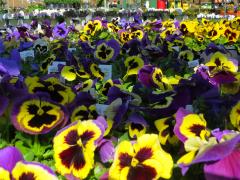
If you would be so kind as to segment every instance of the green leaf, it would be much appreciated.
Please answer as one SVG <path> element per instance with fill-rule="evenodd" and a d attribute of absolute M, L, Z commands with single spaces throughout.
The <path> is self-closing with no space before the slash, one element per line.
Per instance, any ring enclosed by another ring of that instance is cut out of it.
<path fill-rule="evenodd" d="M 129 141 L 127 140 L 129 140 L 128 132 L 125 132 L 119 139 L 119 143 L 125 140 Z"/>
<path fill-rule="evenodd" d="M 100 36 L 99 34 L 99 39 L 106 39 L 108 37 L 109 33 L 104 31 L 105 32 L 101 32 Z"/>

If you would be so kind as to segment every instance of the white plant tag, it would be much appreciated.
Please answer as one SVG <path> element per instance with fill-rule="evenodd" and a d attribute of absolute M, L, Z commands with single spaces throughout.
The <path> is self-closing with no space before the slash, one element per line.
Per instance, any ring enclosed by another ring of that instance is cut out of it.
<path fill-rule="evenodd" d="M 193 106 L 191 105 L 186 105 L 185 109 L 188 111 L 193 112 Z"/>
<path fill-rule="evenodd" d="M 199 60 L 198 59 L 196 60 L 190 61 L 188 62 L 188 66 L 191 68 L 199 66 Z"/>
<path fill-rule="evenodd" d="M 34 51 L 32 50 L 28 50 L 20 52 L 20 55 L 21 59 L 25 61 L 26 59 L 26 58 L 30 57 L 34 58 Z"/>
<path fill-rule="evenodd" d="M 180 50 L 179 46 L 174 46 L 171 48 L 178 52 L 180 51 Z"/>
<path fill-rule="evenodd" d="M 74 53 L 76 50 L 76 48 L 68 48 L 68 51 L 72 53 Z"/>
<path fill-rule="evenodd" d="M 63 64 L 61 65 L 66 65 L 66 62 L 60 61 L 54 61 L 51 66 L 48 67 L 48 74 L 55 73 L 59 72 L 58 67 L 58 65 Z"/>
<path fill-rule="evenodd" d="M 107 80 L 112 78 L 112 65 L 99 65 L 99 67 L 104 74 L 104 81 L 108 81 Z"/>

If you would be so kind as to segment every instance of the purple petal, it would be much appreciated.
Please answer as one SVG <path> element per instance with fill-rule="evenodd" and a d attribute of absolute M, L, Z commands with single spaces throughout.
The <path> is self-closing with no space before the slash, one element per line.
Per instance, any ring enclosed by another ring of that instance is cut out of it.
<path fill-rule="evenodd" d="M 9 146 L 5 148 L 0 150 L 0 167 L 2 167 L 10 172 L 11 172 L 17 162 L 23 160 L 23 157 L 20 151 L 16 148 L 12 146 Z"/>
<path fill-rule="evenodd" d="M 217 161 L 222 159 L 228 156 L 233 152 L 237 145 L 238 144 L 240 143 L 240 135 L 235 136 L 237 137 L 232 138 L 232 139 L 219 144 L 215 145 L 208 149 L 204 152 L 196 157 L 197 158 L 193 160 L 191 164 L 193 164 L 205 162 Z"/>
<path fill-rule="evenodd" d="M 102 135 L 102 137 L 104 133 L 108 126 L 108 125 L 104 117 L 100 116 L 95 120 L 93 122 L 101 129 Z"/>
<path fill-rule="evenodd" d="M 187 140 L 187 138 L 181 134 L 180 129 L 181 123 L 182 125 L 183 118 L 189 114 L 191 114 L 191 113 L 183 108 L 179 108 L 176 114 L 176 123 L 174 127 L 174 132 L 175 134 L 178 138 L 180 140 L 183 142 Z"/>
<path fill-rule="evenodd" d="M 113 159 L 114 157 L 114 153 L 115 151 L 112 141 L 103 139 L 101 142 L 101 145 L 99 150 L 100 158 L 103 163 L 107 163 L 108 161 Z"/>
<path fill-rule="evenodd" d="M 239 158 L 240 160 L 240 150 L 234 150 L 232 153 L 221 160 L 210 164 L 205 164 L 204 167 L 204 171 L 206 180 L 221 180 L 240 179 L 240 170 L 239 172 L 240 163 Z"/>
<path fill-rule="evenodd" d="M 141 124 L 146 127 L 147 125 L 147 123 L 145 119 L 140 115 L 136 113 L 135 113 L 131 115 L 130 115 L 127 121 L 129 123 Z"/>

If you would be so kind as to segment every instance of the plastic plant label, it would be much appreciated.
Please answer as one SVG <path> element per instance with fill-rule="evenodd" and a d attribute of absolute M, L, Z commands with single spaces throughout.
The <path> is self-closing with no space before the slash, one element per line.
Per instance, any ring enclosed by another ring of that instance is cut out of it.
<path fill-rule="evenodd" d="M 74 53 L 76 50 L 76 48 L 68 48 L 68 51 L 72 53 Z"/>
<path fill-rule="evenodd" d="M 51 66 L 48 67 L 48 74 L 55 73 L 59 72 L 58 67 L 58 65 L 63 64 L 61 65 L 66 65 L 66 62 L 60 61 L 54 61 Z"/>
<path fill-rule="evenodd" d="M 179 46 L 173 46 L 172 49 L 178 52 L 180 51 L 180 50 Z"/>
<path fill-rule="evenodd" d="M 104 81 L 108 81 L 107 80 L 112 78 L 112 65 L 99 65 L 99 67 L 104 74 Z"/>
<path fill-rule="evenodd" d="M 97 96 L 96 90 L 93 88 L 92 87 L 89 91 L 89 92 L 91 95 L 91 96 L 96 98 Z"/>
<path fill-rule="evenodd" d="M 193 106 L 191 105 L 186 105 L 185 109 L 188 111 L 193 112 Z"/>
<path fill-rule="evenodd" d="M 199 60 L 198 59 L 196 60 L 190 61 L 188 62 L 188 66 L 191 68 L 199 66 Z"/>
<path fill-rule="evenodd" d="M 20 55 L 21 59 L 25 61 L 27 58 L 34 58 L 35 57 L 34 52 L 33 50 L 28 50 L 20 52 Z"/>
<path fill-rule="evenodd" d="M 109 105 L 101 104 L 96 104 L 96 110 L 98 114 L 104 116 L 105 114 L 105 112 Z"/>

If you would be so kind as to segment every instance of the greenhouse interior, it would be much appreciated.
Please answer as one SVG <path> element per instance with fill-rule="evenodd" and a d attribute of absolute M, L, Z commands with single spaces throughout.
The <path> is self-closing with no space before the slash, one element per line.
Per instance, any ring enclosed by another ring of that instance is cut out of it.
<path fill-rule="evenodd" d="M 0 180 L 168 180 L 240 180 L 240 24 L 240 0 L 0 0 Z"/>

